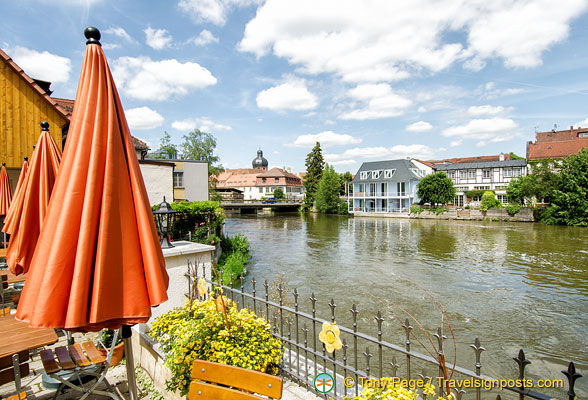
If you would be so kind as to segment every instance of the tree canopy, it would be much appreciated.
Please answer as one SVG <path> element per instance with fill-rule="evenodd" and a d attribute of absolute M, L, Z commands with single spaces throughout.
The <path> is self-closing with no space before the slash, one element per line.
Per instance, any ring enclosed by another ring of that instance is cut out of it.
<path fill-rule="evenodd" d="M 160 145 L 158 151 L 150 154 L 150 157 L 158 159 L 163 159 L 163 158 L 167 159 L 176 158 L 177 156 L 177 146 L 171 142 L 171 137 L 167 131 L 164 131 L 164 135 L 160 140 Z"/>
<path fill-rule="evenodd" d="M 223 170 L 222 166 L 218 164 L 220 160 L 219 156 L 215 155 L 214 152 L 216 148 L 216 139 L 211 134 L 203 132 L 197 129 L 183 136 L 184 141 L 181 146 L 184 157 L 188 159 L 196 160 L 207 161 L 209 165 L 209 175 L 216 175 Z"/>
<path fill-rule="evenodd" d="M 588 149 L 584 148 L 578 154 L 570 156 L 562 161 L 559 174 L 557 178 L 557 182 L 553 191 L 551 204 L 546 210 L 542 218 L 547 224 L 560 224 L 580 226 L 588 226 Z"/>
<path fill-rule="evenodd" d="M 339 196 L 340 188 L 340 179 L 339 174 L 335 171 L 333 167 L 327 164 L 324 170 L 323 169 L 318 189 L 315 195 L 316 206 L 320 212 L 335 214 L 339 212 L 339 208 L 340 200 Z"/>
<path fill-rule="evenodd" d="M 314 196 L 318 189 L 324 167 L 324 160 L 319 142 L 317 140 L 316 144 L 307 156 L 305 161 L 306 171 L 306 175 L 303 182 L 306 192 L 305 202 L 310 208 L 314 203 Z"/>
<path fill-rule="evenodd" d="M 339 175 L 341 184 L 340 193 L 342 195 L 346 195 L 348 192 L 348 185 L 353 179 L 353 178 L 352 174 L 348 171 L 344 173 Z"/>
<path fill-rule="evenodd" d="M 517 204 L 524 204 L 532 201 L 534 198 L 542 202 L 551 202 L 553 197 L 553 193 L 557 184 L 557 174 L 551 169 L 547 163 L 539 163 L 534 166 L 531 175 L 518 177 L 511 180 L 507 188 L 507 195 L 510 202 Z"/>
<path fill-rule="evenodd" d="M 419 181 L 417 188 L 417 195 L 420 199 L 420 204 L 428 203 L 432 205 L 449 203 L 453 201 L 455 197 L 455 189 L 452 180 L 443 172 L 437 172 L 426 176 Z"/>

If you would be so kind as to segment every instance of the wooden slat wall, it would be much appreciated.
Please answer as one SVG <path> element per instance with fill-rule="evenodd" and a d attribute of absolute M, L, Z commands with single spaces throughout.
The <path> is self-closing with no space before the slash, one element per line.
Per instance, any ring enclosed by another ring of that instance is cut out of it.
<path fill-rule="evenodd" d="M 68 121 L 61 115 L 17 73 L 0 60 L 0 164 L 4 162 L 8 168 L 21 168 L 24 156 L 31 157 L 32 147 L 36 142 L 41 132 L 40 122 L 47 120 L 50 124 L 50 133 L 61 148 L 62 138 L 62 128 Z"/>

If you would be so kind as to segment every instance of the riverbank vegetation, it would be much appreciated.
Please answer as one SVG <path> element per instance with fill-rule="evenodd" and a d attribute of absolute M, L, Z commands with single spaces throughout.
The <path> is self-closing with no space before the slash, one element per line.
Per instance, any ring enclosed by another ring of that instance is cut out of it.
<path fill-rule="evenodd" d="M 235 281 L 245 273 L 245 267 L 249 260 L 249 242 L 246 236 L 242 234 L 237 234 L 231 237 L 227 236 L 222 236 L 220 241 L 222 252 L 217 267 L 224 272 L 222 278 L 224 284 L 232 284 L 231 275 Z"/>

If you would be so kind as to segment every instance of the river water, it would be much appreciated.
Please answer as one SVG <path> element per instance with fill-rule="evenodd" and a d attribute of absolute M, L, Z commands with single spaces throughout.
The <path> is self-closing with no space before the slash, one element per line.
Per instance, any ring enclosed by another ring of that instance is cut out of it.
<path fill-rule="evenodd" d="M 533 377 L 560 379 L 568 361 L 574 361 L 577 370 L 585 376 L 576 385 L 578 398 L 588 398 L 588 229 L 525 223 L 414 220 L 379 218 L 359 218 L 313 214 L 302 215 L 286 214 L 227 217 L 225 231 L 229 234 L 243 233 L 249 238 L 252 256 L 246 280 L 249 289 L 251 278 L 285 281 L 290 289 L 297 288 L 300 294 L 300 309 L 309 312 L 311 308 L 308 298 L 313 291 L 317 299 L 317 316 L 330 319 L 329 299 L 333 298 L 336 304 L 337 323 L 351 327 L 350 307 L 354 302 L 360 311 L 358 318 L 360 331 L 375 335 L 376 327 L 373 317 L 379 309 L 385 318 L 383 330 L 384 340 L 404 346 L 404 332 L 398 321 L 394 321 L 392 312 L 401 315 L 400 307 L 407 311 L 433 334 L 439 324 L 441 314 L 424 290 L 429 291 L 445 309 L 456 339 L 458 365 L 473 370 L 475 363 L 473 351 L 469 347 L 477 336 L 486 350 L 482 354 L 482 373 L 496 378 L 515 378 L 519 375 L 513 359 L 521 347 L 532 362 L 525 370 Z M 445 342 L 452 359 L 453 346 Z M 415 343 L 413 349 L 425 354 Z M 429 374 L 436 372 L 430 367 Z"/>

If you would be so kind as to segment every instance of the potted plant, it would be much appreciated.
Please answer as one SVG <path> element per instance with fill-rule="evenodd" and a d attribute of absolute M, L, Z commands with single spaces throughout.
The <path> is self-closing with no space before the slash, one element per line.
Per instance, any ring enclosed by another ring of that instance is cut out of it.
<path fill-rule="evenodd" d="M 99 344 L 97 347 L 98 351 L 106 357 L 109 350 L 112 347 L 113 343 L 114 333 L 115 331 L 111 329 L 103 329 L 100 333 L 98 340 L 103 344 L 103 346 Z M 124 345 L 120 333 L 117 337 L 116 343 L 114 343 L 115 347 L 112 356 L 110 366 L 114 366 L 118 364 L 122 359 L 124 355 Z"/>

